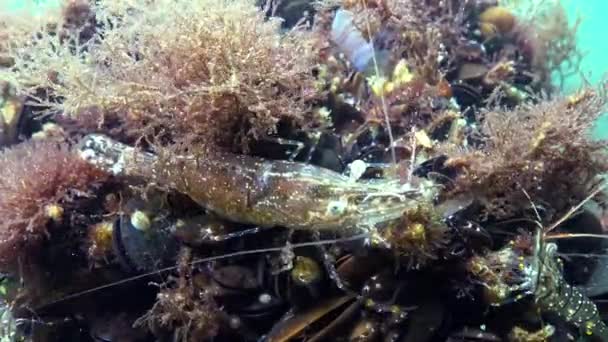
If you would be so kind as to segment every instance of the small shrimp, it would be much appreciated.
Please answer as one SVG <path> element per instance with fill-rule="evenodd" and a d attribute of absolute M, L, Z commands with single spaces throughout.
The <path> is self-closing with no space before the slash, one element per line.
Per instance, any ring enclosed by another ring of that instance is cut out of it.
<path fill-rule="evenodd" d="M 582 335 L 594 340 L 608 341 L 608 328 L 602 320 L 596 305 L 578 288 L 567 283 L 564 278 L 561 263 L 557 256 L 557 245 L 553 243 L 545 243 L 540 229 L 535 237 L 528 241 L 532 250 L 529 254 L 515 242 L 496 252 L 490 253 L 482 258 L 476 257 L 469 264 L 469 270 L 479 278 L 493 296 L 489 297 L 491 303 L 495 305 L 502 305 L 519 300 L 530 295 L 539 311 L 543 313 L 552 313 L 580 330 Z M 526 240 L 527 236 L 521 239 Z"/>
<path fill-rule="evenodd" d="M 235 222 L 265 227 L 281 226 L 296 229 L 325 230 L 338 230 L 346 228 L 369 229 L 381 223 L 397 219 L 407 210 L 416 206 L 427 196 L 432 196 L 432 189 L 413 188 L 408 184 L 400 184 L 399 180 L 382 179 L 356 180 L 330 170 L 307 164 L 287 161 L 269 160 L 250 156 L 221 153 L 210 155 L 206 158 L 173 154 L 162 156 L 141 151 L 101 135 L 94 134 L 84 137 L 79 146 L 79 155 L 89 162 L 117 176 L 135 176 L 162 186 L 166 186 L 189 196 L 198 204 L 224 218 Z"/>
<path fill-rule="evenodd" d="M 538 279 L 538 283 L 534 292 L 535 297 L 535 301 L 540 310 L 544 312 L 551 312 L 578 328 L 584 336 L 599 339 L 602 341 L 608 341 L 608 328 L 602 320 L 599 312 L 595 304 L 577 287 L 567 284 L 562 274 L 562 269 L 561 264 L 556 255 L 557 247 L 554 243 L 547 243 L 541 254 L 542 266 Z"/>

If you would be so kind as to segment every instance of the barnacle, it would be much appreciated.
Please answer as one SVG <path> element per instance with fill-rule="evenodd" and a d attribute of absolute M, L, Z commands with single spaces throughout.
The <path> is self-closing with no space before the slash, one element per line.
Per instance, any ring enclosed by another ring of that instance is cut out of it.
<path fill-rule="evenodd" d="M 301 256 L 297 256 L 294 265 L 293 269 L 291 271 L 291 276 L 293 280 L 300 284 L 308 286 L 316 282 L 320 281 L 321 275 L 322 277 L 322 272 L 318 264 L 312 259 L 307 257 Z"/>
<path fill-rule="evenodd" d="M 56 141 L 60 141 L 65 140 L 66 135 L 62 127 L 55 123 L 49 122 L 43 125 L 41 130 L 32 134 L 31 138 L 34 140 L 43 140 L 47 139 Z"/>
<path fill-rule="evenodd" d="M 409 267 L 418 268 L 435 258 L 437 250 L 446 242 L 446 228 L 441 221 L 440 217 L 427 206 L 422 205 L 407 211 L 403 215 L 399 220 L 390 224 L 380 232 L 380 236 L 383 242 L 388 244 L 397 257 L 402 258 Z"/>
<path fill-rule="evenodd" d="M 148 214 L 141 210 L 137 210 L 130 214 L 130 222 L 133 227 L 138 230 L 145 231 L 149 230 L 151 225 L 151 222 L 149 217 Z"/>
<path fill-rule="evenodd" d="M 93 260 L 102 259 L 108 256 L 112 248 L 112 237 L 114 226 L 114 222 L 110 221 L 104 221 L 99 223 L 98 223 L 89 228 L 89 243 L 88 254 Z"/>
<path fill-rule="evenodd" d="M 64 214 L 64 210 L 60 205 L 54 204 L 50 204 L 44 207 L 45 214 L 48 218 L 54 221 L 60 221 L 62 218 Z"/>
<path fill-rule="evenodd" d="M 414 79 L 414 76 L 409 69 L 405 60 L 401 59 L 394 68 L 393 73 L 390 80 L 383 76 L 373 75 L 368 78 L 368 82 L 374 95 L 381 96 L 397 91 L 406 85 Z"/>
<path fill-rule="evenodd" d="M 425 130 L 419 130 L 414 133 L 415 139 L 418 145 L 423 146 L 421 147 L 429 149 L 433 147 L 433 142 L 426 132 Z"/>

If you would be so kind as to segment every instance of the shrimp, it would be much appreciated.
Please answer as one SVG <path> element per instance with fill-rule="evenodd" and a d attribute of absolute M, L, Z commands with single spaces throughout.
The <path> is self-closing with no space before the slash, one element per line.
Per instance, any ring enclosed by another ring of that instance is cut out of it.
<path fill-rule="evenodd" d="M 412 188 L 410 184 L 401 184 L 398 180 L 384 179 L 356 180 L 336 172 L 312 165 L 290 161 L 268 160 L 251 156 L 222 153 L 212 154 L 204 158 L 188 155 L 174 155 L 162 156 L 138 150 L 102 135 L 94 134 L 84 137 L 79 146 L 79 155 L 85 160 L 117 176 L 135 176 L 187 195 L 204 208 L 230 221 L 264 227 L 280 226 L 293 229 L 306 229 L 318 231 L 350 228 L 369 229 L 381 223 L 397 219 L 407 210 L 416 206 L 432 193 L 432 189 Z"/>
<path fill-rule="evenodd" d="M 562 274 L 562 269 L 561 264 L 556 255 L 557 249 L 557 245 L 553 243 L 547 243 L 540 256 L 542 265 L 534 293 L 536 304 L 542 312 L 552 312 L 566 321 L 579 329 L 583 335 L 593 338 L 598 338 L 602 341 L 608 341 L 608 328 L 602 320 L 596 305 L 576 287 L 568 284 Z"/>
<path fill-rule="evenodd" d="M 608 341 L 608 328 L 602 319 L 595 303 L 578 288 L 567 283 L 563 275 L 563 266 L 561 261 L 557 256 L 558 246 L 554 243 L 547 243 L 547 241 L 563 234 L 549 235 L 549 233 L 555 229 L 578 211 L 585 204 L 606 188 L 608 183 L 603 182 L 578 204 L 574 206 L 563 216 L 550 226 L 545 228 L 540 225 L 535 239 L 534 246 L 536 263 L 535 268 L 534 296 L 537 307 L 543 312 L 550 312 L 555 314 L 579 329 L 581 334 L 594 340 Z M 540 222 L 540 215 L 533 204 L 533 207 Z M 577 234 L 569 234 L 573 237 Z M 527 192 L 526 197 L 530 198 Z"/>
<path fill-rule="evenodd" d="M 518 237 L 519 242 L 515 241 L 499 251 L 489 253 L 484 257 L 475 257 L 468 264 L 469 269 L 481 282 L 485 287 L 487 299 L 491 304 L 498 306 L 516 301 L 531 295 L 535 306 L 541 313 L 552 313 L 580 330 L 581 334 L 595 340 L 608 341 L 608 328 L 602 320 L 596 305 L 578 288 L 567 283 L 564 277 L 561 262 L 557 256 L 557 244 L 544 242 L 543 231 L 539 230 L 534 238 L 528 235 Z"/>

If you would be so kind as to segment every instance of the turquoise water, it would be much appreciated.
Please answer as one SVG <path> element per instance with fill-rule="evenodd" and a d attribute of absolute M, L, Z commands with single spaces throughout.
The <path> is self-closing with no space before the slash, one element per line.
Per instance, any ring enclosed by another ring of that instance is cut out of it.
<path fill-rule="evenodd" d="M 608 70 L 608 49 L 605 48 L 605 35 L 608 30 L 608 21 L 605 14 L 608 13 L 608 1 L 604 0 L 569 0 L 564 2 L 572 19 L 579 13 L 582 15 L 584 20 L 580 28 L 578 38 L 579 44 L 583 51 L 587 52 L 581 70 L 585 76 L 591 83 L 596 84 L 603 78 Z M 593 135 L 600 138 L 608 138 L 608 115 L 599 120 Z M 564 90 L 571 91 L 577 88 L 581 83 L 580 77 L 571 77 L 565 85 Z"/>
<path fill-rule="evenodd" d="M 597 84 L 604 76 L 608 69 L 608 49 L 604 49 L 605 35 L 608 30 L 608 20 L 605 15 L 608 11 L 608 0 L 561 0 L 567 9 L 571 22 L 580 14 L 583 18 L 583 22 L 580 27 L 578 37 L 579 45 L 586 54 L 581 67 L 581 73 L 591 84 Z M 62 1 L 58 0 L 0 0 L 0 11 L 28 10 L 43 13 L 46 8 L 57 6 Z M 608 112 L 598 123 L 593 134 L 599 138 L 608 138 Z M 569 93 L 579 88 L 582 83 L 582 78 L 579 74 L 566 80 L 562 91 Z M 527 0 L 531 1 L 544 1 L 542 0 Z"/>
<path fill-rule="evenodd" d="M 587 53 L 583 62 L 582 71 L 587 79 L 595 84 L 601 79 L 608 70 L 608 50 L 604 48 L 605 35 L 608 30 L 608 21 L 605 15 L 608 11 L 608 1 L 602 0 L 569 0 L 564 2 L 572 19 L 579 13 L 583 18 L 583 22 L 580 28 L 578 39 L 581 49 Z M 580 85 L 580 77 L 572 77 L 565 86 L 565 91 L 570 91 Z"/>
<path fill-rule="evenodd" d="M 55 7 L 63 1 L 57 0 L 0 0 L 0 11 L 15 11 L 27 9 L 30 10 L 37 10 L 42 12 L 46 8 L 51 7 Z"/>

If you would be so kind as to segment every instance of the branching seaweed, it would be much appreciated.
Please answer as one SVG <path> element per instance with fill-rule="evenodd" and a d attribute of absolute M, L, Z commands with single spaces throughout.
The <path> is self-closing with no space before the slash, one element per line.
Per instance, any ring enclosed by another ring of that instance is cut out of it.
<path fill-rule="evenodd" d="M 590 140 L 589 130 L 605 107 L 606 99 L 604 94 L 588 90 L 566 98 L 548 99 L 535 104 L 529 103 L 512 110 L 496 109 L 484 112 L 482 132 L 486 137 L 484 149 L 469 153 L 470 165 L 466 166 L 464 172 L 456 179 L 458 191 L 471 191 L 481 198 L 488 200 L 487 211 L 497 218 L 511 217 L 526 206 L 520 189 L 525 189 L 534 198 L 548 205 L 559 213 L 563 213 L 573 204 L 586 197 L 590 188 L 594 186 L 598 175 L 608 170 L 604 152 L 607 142 Z M 456 163 L 458 158 L 453 158 L 451 162 Z"/>
<path fill-rule="evenodd" d="M 74 37 L 67 41 L 47 30 L 41 31 L 35 40 L 10 49 L 15 66 L 0 73 L 0 77 L 14 83 L 22 93 L 35 96 L 41 88 L 51 94 L 45 98 L 38 98 L 38 105 L 49 107 L 47 111 L 77 118 L 81 112 L 96 109 L 100 116 L 97 122 L 113 117 L 135 137 L 147 134 L 164 135 L 173 140 L 193 140 L 226 148 L 245 148 L 249 139 L 267 136 L 276 130 L 279 121 L 286 121 L 296 126 L 315 125 L 308 117 L 310 101 L 314 98 L 312 67 L 314 62 L 309 40 L 301 30 L 295 29 L 285 35 L 280 35 L 280 22 L 274 19 L 266 20 L 263 12 L 254 6 L 253 1 L 159 1 L 142 1 L 123 2 L 101 1 L 95 9 L 98 32 L 85 43 Z"/>
<path fill-rule="evenodd" d="M 21 258 L 34 255 L 36 250 L 48 235 L 47 222 L 63 219 L 63 204 L 75 199 L 80 196 L 84 196 L 107 177 L 104 173 L 82 161 L 64 145 L 51 142 L 27 142 L 5 150 L 0 153 L 0 213 L 2 219 L 0 226 L 0 258 L 2 271 L 16 271 Z"/>

